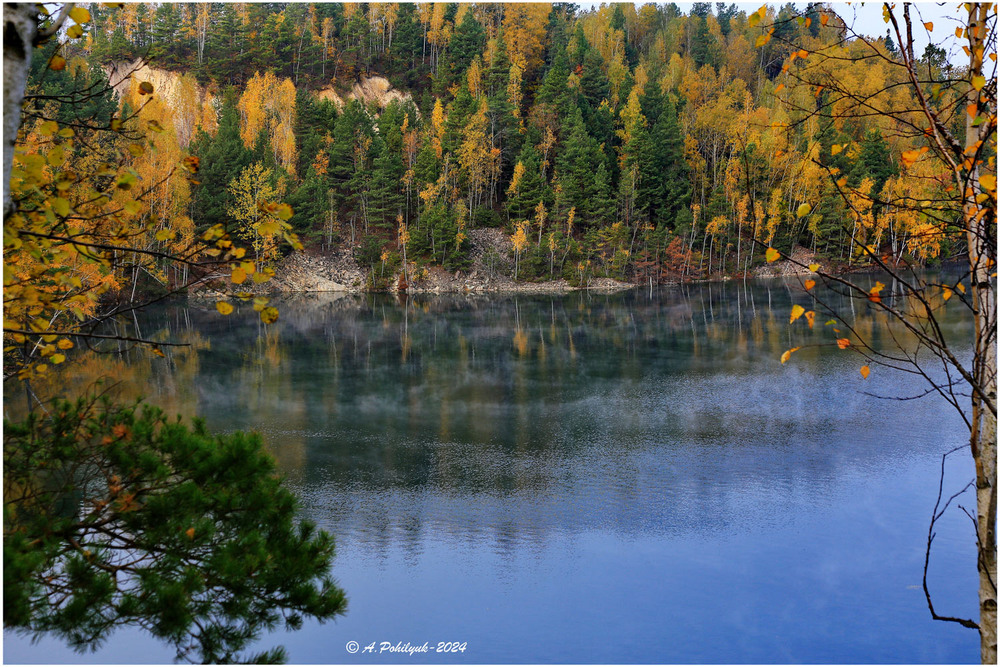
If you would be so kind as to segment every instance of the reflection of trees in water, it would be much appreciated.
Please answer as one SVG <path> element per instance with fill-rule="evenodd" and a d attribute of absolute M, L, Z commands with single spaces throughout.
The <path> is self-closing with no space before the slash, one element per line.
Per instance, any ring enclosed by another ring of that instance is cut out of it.
<path fill-rule="evenodd" d="M 771 494 L 774 517 L 789 509 L 796 495 L 830 486 L 837 479 L 910 454 L 902 438 L 873 442 L 867 423 L 891 423 L 886 412 L 921 409 L 875 402 L 858 393 L 863 387 L 905 394 L 906 379 L 873 377 L 861 388 L 854 358 L 831 347 L 802 349 L 793 365 L 780 366 L 777 359 L 793 338 L 786 314 L 792 301 L 812 307 L 794 279 L 747 284 L 735 282 L 606 295 L 386 297 L 305 295 L 280 302 L 281 320 L 266 327 L 249 307 L 225 319 L 216 316 L 211 305 L 171 306 L 150 313 L 142 327 L 198 346 L 169 350 L 166 360 L 125 353 L 112 359 L 115 376 L 179 412 L 204 415 L 213 429 L 256 428 L 307 500 L 310 514 L 340 535 L 373 545 L 408 544 L 417 550 L 428 531 L 461 539 L 495 538 L 499 554 L 510 539 L 541 542 L 565 527 L 638 533 L 740 528 L 741 522 L 773 520 L 745 509 L 746 495 Z M 878 338 L 885 325 L 862 303 L 854 304 L 855 328 Z M 810 343 L 832 341 L 819 316 Z M 845 313 L 852 305 L 829 291 L 823 296 Z M 82 383 L 90 374 L 85 363 L 74 368 Z M 930 424 L 928 432 L 949 433 L 942 424 Z M 89 363 L 107 369 L 107 356 Z"/>
<path fill-rule="evenodd" d="M 174 342 L 183 344 L 169 349 L 164 358 L 155 357 L 144 348 L 138 348 L 122 341 L 90 342 L 90 346 L 70 355 L 72 362 L 52 373 L 33 379 L 30 384 L 38 396 L 84 395 L 99 383 L 101 390 L 119 398 L 122 404 L 142 398 L 159 407 L 167 414 L 190 417 L 196 414 L 196 394 L 193 383 L 200 373 L 201 354 L 210 352 L 210 342 L 191 322 L 184 310 L 177 310 L 155 328 L 144 332 L 149 340 Z M 4 394 L 4 415 L 16 421 L 28 411 L 24 393 Z"/>

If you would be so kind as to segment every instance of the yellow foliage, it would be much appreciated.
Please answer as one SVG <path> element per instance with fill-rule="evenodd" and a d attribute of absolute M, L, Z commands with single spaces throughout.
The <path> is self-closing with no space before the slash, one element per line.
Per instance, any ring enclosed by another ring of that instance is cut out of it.
<path fill-rule="evenodd" d="M 289 78 L 280 80 L 269 70 L 263 76 L 258 72 L 248 81 L 246 87 L 237 104 L 241 119 L 240 128 L 240 136 L 247 148 L 253 148 L 262 129 L 268 133 L 276 161 L 290 173 L 295 173 L 296 150 L 294 133 L 296 113 L 295 108 L 296 91 L 293 83 Z"/>

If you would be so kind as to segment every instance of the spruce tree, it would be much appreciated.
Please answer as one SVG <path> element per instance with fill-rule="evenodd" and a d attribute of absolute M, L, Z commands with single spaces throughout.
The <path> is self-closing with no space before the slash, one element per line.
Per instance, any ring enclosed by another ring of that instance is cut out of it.
<path fill-rule="evenodd" d="M 200 158 L 198 178 L 199 184 L 193 188 L 193 219 L 198 230 L 227 221 L 227 210 L 231 204 L 227 187 L 234 175 L 240 173 L 251 161 L 251 155 L 242 142 L 239 130 L 239 118 L 236 106 L 235 92 L 230 89 L 224 95 L 217 133 L 214 138 L 200 129 L 190 147 L 191 152 Z"/>

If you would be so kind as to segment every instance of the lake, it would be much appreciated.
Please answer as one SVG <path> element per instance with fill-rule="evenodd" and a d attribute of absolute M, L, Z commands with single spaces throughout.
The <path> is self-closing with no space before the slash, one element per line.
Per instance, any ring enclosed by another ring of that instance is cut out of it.
<path fill-rule="evenodd" d="M 863 380 L 859 355 L 838 348 L 822 313 L 811 332 L 803 320 L 787 323 L 792 302 L 812 309 L 811 298 L 791 279 L 554 296 L 391 296 L 311 295 L 281 299 L 279 322 L 265 327 L 246 303 L 226 319 L 208 302 L 167 304 L 128 322 L 130 333 L 190 342 L 162 359 L 134 350 L 100 358 L 88 353 L 58 381 L 79 386 L 109 372 L 127 397 L 141 394 L 172 412 L 203 415 L 213 430 L 253 429 L 261 432 L 308 516 L 337 537 L 336 577 L 349 596 L 349 613 L 334 622 L 270 636 L 261 645 L 285 644 L 291 662 L 630 663 L 974 663 L 979 661 L 979 637 L 973 630 L 931 620 L 921 588 L 924 553 L 943 452 L 968 441 L 959 416 L 940 399 L 882 400 L 869 395 L 910 396 L 924 391 L 920 379 L 878 366 Z M 966 517 L 956 510 L 939 525 L 929 580 L 939 613 L 976 618 L 975 540 Z M 98 653 L 80 655 L 48 640 L 32 646 L 27 639 L 5 631 L 4 662 L 171 662 L 173 651 L 135 632 L 120 631 Z M 815 289 L 879 346 L 892 342 L 868 306 Z M 459 642 L 466 651 L 446 654 L 379 653 L 383 645 Z M 949 458 L 944 489 L 959 490 L 974 474 L 966 452 Z M 945 328 L 957 341 L 971 328 L 958 304 L 947 304 Z M 805 345 L 782 365 L 782 351 Z"/>

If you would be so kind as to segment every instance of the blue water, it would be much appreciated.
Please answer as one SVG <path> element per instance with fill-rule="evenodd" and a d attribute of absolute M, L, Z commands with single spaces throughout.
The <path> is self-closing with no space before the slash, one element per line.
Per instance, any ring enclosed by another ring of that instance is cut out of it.
<path fill-rule="evenodd" d="M 287 299 L 278 324 L 263 328 L 248 307 L 223 320 L 210 304 L 177 304 L 148 313 L 143 332 L 199 341 L 200 350 L 151 361 L 134 355 L 124 361 L 147 398 L 204 415 L 212 429 L 259 429 L 303 503 L 303 511 L 338 539 L 334 574 L 349 596 L 349 613 L 333 622 L 264 638 L 261 648 L 283 643 L 294 663 L 398 662 L 545 663 L 977 663 L 977 633 L 931 619 L 920 587 L 928 522 L 936 495 L 942 453 L 966 440 L 958 414 L 935 398 L 899 402 L 874 399 L 862 393 L 909 395 L 923 391 L 919 379 L 878 367 L 862 380 L 859 358 L 830 344 L 803 349 L 782 366 L 779 354 L 795 344 L 832 342 L 830 331 L 788 325 L 788 308 L 802 295 L 779 281 L 609 295 L 423 298 L 406 302 L 382 297 Z M 977 609 L 974 540 L 967 519 L 956 511 L 939 525 L 929 578 L 938 612 L 974 618 Z M 134 631 L 122 630 L 94 654 L 77 654 L 48 639 L 34 646 L 25 638 L 5 631 L 4 662 L 170 662 L 174 652 Z M 945 489 L 958 490 L 974 474 L 967 454 L 949 458 Z M 382 643 L 429 647 L 430 653 L 381 653 Z M 957 310 L 945 326 L 960 341 L 967 325 Z M 439 642 L 464 643 L 464 653 L 433 653 Z M 879 331 L 861 306 L 854 324 Z"/>

